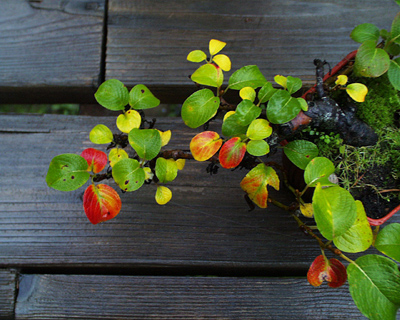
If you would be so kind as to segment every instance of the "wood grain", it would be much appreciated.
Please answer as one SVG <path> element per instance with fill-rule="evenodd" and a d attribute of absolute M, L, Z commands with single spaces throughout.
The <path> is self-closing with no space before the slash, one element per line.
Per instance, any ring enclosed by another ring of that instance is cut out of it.
<path fill-rule="evenodd" d="M 17 281 L 16 279 L 17 275 L 15 270 L 4 269 L 0 269 L 0 320 L 7 320 L 14 319 L 14 306 L 15 306 L 14 302 L 16 294 L 16 285 Z"/>
<path fill-rule="evenodd" d="M 163 319 L 345 319 L 365 319 L 352 301 L 347 286 L 337 289 L 326 287 L 315 288 L 308 284 L 305 278 L 294 279 L 276 278 L 161 277 L 74 275 L 43 275 L 24 275 L 20 284 L 25 289 L 20 291 L 16 306 L 16 319 Z"/>
<path fill-rule="evenodd" d="M 98 123 L 106 124 L 115 131 L 115 117 L 57 116 L 2 116 L 0 118 L 0 153 L 11 155 L 0 157 L 0 266 L 65 268 L 79 267 L 90 268 L 118 268 L 128 270 L 148 267 L 169 269 L 186 268 L 193 274 L 204 268 L 222 274 L 229 272 L 247 273 L 252 270 L 258 274 L 305 274 L 310 263 L 320 251 L 316 243 L 300 231 L 292 218 L 282 210 L 272 206 L 265 210 L 257 209 L 250 213 L 239 185 L 246 171 L 221 170 L 216 176 L 209 176 L 205 171 L 206 164 L 189 162 L 171 186 L 173 193 L 173 200 L 167 206 L 157 206 L 154 200 L 155 185 L 145 186 L 137 192 L 121 195 L 123 202 L 122 210 L 118 217 L 106 223 L 94 226 L 89 223 L 82 209 L 82 199 L 83 189 L 71 192 L 60 192 L 47 187 L 45 177 L 51 158 L 62 153 L 79 153 L 85 148 L 94 146 L 88 139 L 88 132 Z M 186 148 L 196 131 L 185 128 L 180 119 L 161 119 L 157 125 L 160 130 L 173 129 L 171 148 Z M 293 198 L 284 190 L 278 193 L 272 193 L 277 199 L 290 204 Z M 212 124 L 210 130 L 216 129 L 218 124 Z M 399 217 L 395 217 L 393 222 L 400 222 Z"/>
<path fill-rule="evenodd" d="M 117 78 L 130 86 L 140 83 L 147 84 L 164 103 L 171 102 L 180 103 L 195 89 L 188 77 L 196 69 L 196 64 L 186 61 L 186 56 L 192 50 L 201 49 L 208 53 L 208 43 L 210 39 L 218 39 L 227 42 L 227 47 L 222 51 L 232 59 L 233 70 L 225 75 L 225 81 L 234 70 L 246 65 L 256 64 L 270 81 L 277 74 L 296 76 L 301 78 L 307 87 L 315 83 L 313 59 L 317 58 L 326 60 L 333 66 L 347 54 L 359 46 L 348 37 L 355 26 L 365 22 L 374 23 L 381 28 L 389 28 L 396 13 L 399 9 L 397 3 L 388 0 L 378 1 L 373 0 L 348 2 L 342 0 L 272 1 L 250 0 L 244 5 L 243 1 L 198 1 L 194 0 L 180 1 L 109 0 L 108 35 L 106 65 L 106 79 Z"/>
<path fill-rule="evenodd" d="M 93 101 L 93 94 L 99 83 L 102 50 L 103 28 L 103 19 L 105 7 L 105 0 L 67 0 L 45 0 L 41 1 L 21 0 L 2 0 L 0 6 L 0 60 L 2 61 L 0 69 L 0 103 L 18 102 L 22 103 L 45 102 L 60 102 L 64 103 L 73 102 L 82 103 L 86 101 Z"/>

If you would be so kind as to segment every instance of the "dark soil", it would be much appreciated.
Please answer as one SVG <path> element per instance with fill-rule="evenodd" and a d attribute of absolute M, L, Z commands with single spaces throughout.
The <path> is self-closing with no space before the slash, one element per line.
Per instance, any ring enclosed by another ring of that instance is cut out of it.
<path fill-rule="evenodd" d="M 375 219 L 378 219 L 383 217 L 400 204 L 398 193 L 383 192 L 379 195 L 374 187 L 368 186 L 372 184 L 379 190 L 383 190 L 400 189 L 399 181 L 393 178 L 391 173 L 392 169 L 391 165 L 387 164 L 386 166 L 373 168 L 364 173 L 358 184 L 359 188 L 356 187 L 350 190 L 353 196 L 356 200 L 360 200 L 363 204 L 368 217 Z M 385 200 L 382 196 L 386 198 Z"/>

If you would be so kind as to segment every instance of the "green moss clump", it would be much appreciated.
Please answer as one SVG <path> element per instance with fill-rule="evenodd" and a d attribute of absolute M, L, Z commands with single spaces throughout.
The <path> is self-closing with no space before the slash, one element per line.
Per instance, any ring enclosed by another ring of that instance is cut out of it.
<path fill-rule="evenodd" d="M 355 79 L 351 82 L 357 82 L 364 83 L 368 88 L 368 93 L 364 102 L 362 103 L 357 103 L 357 117 L 365 122 L 375 130 L 378 131 L 386 127 L 395 127 L 395 116 L 396 112 L 400 111 L 400 100 L 399 93 L 390 83 L 386 74 L 377 78 L 364 78 L 364 77 Z"/>

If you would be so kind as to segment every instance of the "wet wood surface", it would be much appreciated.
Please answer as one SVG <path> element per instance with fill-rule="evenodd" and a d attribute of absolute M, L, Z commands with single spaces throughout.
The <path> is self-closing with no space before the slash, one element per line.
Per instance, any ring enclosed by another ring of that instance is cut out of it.
<path fill-rule="evenodd" d="M 106 124 L 116 133 L 115 117 L 61 116 L 50 115 L 34 116 L 0 115 L 0 191 L 0 266 L 6 273 L 0 275 L 0 282 L 5 276 L 10 282 L 8 287 L 2 286 L 4 296 L 0 291 L 0 306 L 11 297 L 16 297 L 15 319 L 111 319 L 182 318 L 271 319 L 284 318 L 295 319 L 299 313 L 305 319 L 318 319 L 322 313 L 331 319 L 340 318 L 349 313 L 352 319 L 361 318 L 346 288 L 331 290 L 326 285 L 317 290 L 309 285 L 305 277 L 309 265 L 320 252 L 317 243 L 299 230 L 294 220 L 284 211 L 273 206 L 249 212 L 239 184 L 246 172 L 220 169 L 219 174 L 211 176 L 205 172 L 206 164 L 189 162 L 170 186 L 173 192 L 173 200 L 165 206 L 158 206 L 154 201 L 155 185 L 146 185 L 136 192 L 121 194 L 123 205 L 121 212 L 114 220 L 93 226 L 85 216 L 82 206 L 83 188 L 70 192 L 60 192 L 47 187 L 45 177 L 51 158 L 62 153 L 78 153 L 89 146 L 105 150 L 105 146 L 94 146 L 88 139 L 89 131 L 98 123 Z M 155 126 L 162 130 L 172 129 L 172 139 L 168 148 L 186 148 L 196 131 L 186 128 L 180 119 L 163 118 Z M 7 273 L 9 268 L 19 269 L 18 296 L 12 284 L 13 275 Z M 293 200 L 289 192 L 270 193 L 281 201 L 289 204 Z M 275 154 L 272 159 L 280 162 L 280 154 Z M 399 216 L 392 222 L 400 222 Z"/>

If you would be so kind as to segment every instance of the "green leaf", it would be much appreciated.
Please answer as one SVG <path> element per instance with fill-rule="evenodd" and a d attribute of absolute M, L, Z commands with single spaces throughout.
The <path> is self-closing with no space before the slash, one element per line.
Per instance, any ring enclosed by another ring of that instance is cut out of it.
<path fill-rule="evenodd" d="M 223 121 L 222 128 L 222 134 L 227 137 L 238 136 L 246 134 L 246 132 L 248 128 L 248 126 L 243 126 L 239 124 L 240 120 L 238 116 L 237 116 L 235 112 L 234 114 L 230 116 Z"/>
<path fill-rule="evenodd" d="M 313 159 L 318 156 L 319 151 L 317 146 L 313 143 L 309 141 L 303 140 L 295 140 L 288 143 L 284 148 L 284 152 L 288 159 L 298 167 L 303 170 L 307 167 L 308 163 Z"/>
<path fill-rule="evenodd" d="M 302 82 L 300 78 L 299 78 L 288 76 L 287 79 L 287 84 L 286 82 L 287 87 L 287 91 L 291 94 L 295 93 L 296 92 L 301 89 L 302 85 Z"/>
<path fill-rule="evenodd" d="M 236 118 L 239 124 L 243 126 L 246 126 L 250 124 L 254 119 L 258 118 L 261 113 L 261 108 L 258 107 L 254 105 L 252 101 L 248 100 L 243 100 L 237 105 L 236 112 Z"/>
<path fill-rule="evenodd" d="M 301 110 L 301 106 L 299 102 L 296 98 L 291 97 L 289 91 L 279 90 L 270 98 L 267 109 L 267 117 L 270 122 L 276 124 L 282 124 L 288 122 L 296 117 Z"/>
<path fill-rule="evenodd" d="M 306 100 L 300 97 L 299 97 L 297 98 L 296 98 L 299 103 L 302 110 L 304 111 L 308 111 L 308 104 Z"/>
<path fill-rule="evenodd" d="M 160 134 L 157 129 L 140 129 L 134 128 L 129 132 L 128 137 L 129 142 L 132 147 L 136 152 L 141 159 L 150 160 L 157 156 L 161 149 L 162 142 Z"/>
<path fill-rule="evenodd" d="M 113 141 L 113 135 L 110 129 L 106 126 L 102 124 L 99 124 L 94 127 L 91 131 L 89 135 L 89 138 L 92 143 L 99 144 L 107 144 Z"/>
<path fill-rule="evenodd" d="M 84 185 L 88 180 L 90 176 L 88 169 L 88 162 L 82 157 L 78 155 L 74 154 L 62 154 L 54 157 L 50 163 L 48 171 L 46 177 L 46 181 L 48 186 L 61 191 L 70 191 L 75 190 Z"/>
<path fill-rule="evenodd" d="M 373 241 L 373 237 L 372 230 L 367 218 L 363 205 L 360 201 L 356 201 L 357 213 L 357 217 L 353 225 L 343 234 L 333 239 L 335 245 L 339 250 L 352 253 L 361 252 L 367 250 L 371 245 Z"/>
<path fill-rule="evenodd" d="M 95 98 L 99 104 L 108 109 L 116 111 L 119 110 L 123 110 L 128 103 L 129 99 L 128 89 L 124 85 L 123 83 L 116 79 L 109 79 L 101 84 L 95 94 Z"/>
<path fill-rule="evenodd" d="M 213 64 L 208 63 L 199 67 L 191 76 L 191 80 L 199 84 L 209 86 L 215 87 L 219 88 L 222 84 L 224 79 L 223 73 L 221 68 Z"/>
<path fill-rule="evenodd" d="M 400 223 L 393 223 L 384 227 L 378 234 L 374 245 L 379 251 L 396 260 L 396 261 L 400 262 Z"/>
<path fill-rule="evenodd" d="M 253 121 L 252 121 L 246 132 L 246 136 L 252 140 L 262 140 L 268 137 L 272 134 L 273 130 L 268 121 L 264 119 L 257 119 Z"/>
<path fill-rule="evenodd" d="M 218 110 L 220 103 L 220 99 L 214 96 L 214 93 L 209 89 L 203 89 L 195 92 L 186 99 L 182 107 L 181 115 L 183 120 L 185 124 L 191 128 L 196 128 L 202 125 L 211 119 L 215 115 Z"/>
<path fill-rule="evenodd" d="M 388 72 L 388 77 L 390 82 L 396 90 L 400 90 L 400 67 L 399 62 L 400 64 L 400 58 L 393 60 L 390 61 L 390 66 Z"/>
<path fill-rule="evenodd" d="M 277 190 L 279 190 L 279 178 L 274 169 L 270 167 L 267 167 L 263 162 L 251 170 L 247 174 L 242 180 L 240 185 L 243 190 L 247 193 L 249 197 L 255 204 L 261 208 L 266 208 L 268 200 L 268 191 L 267 186 L 270 185 Z"/>
<path fill-rule="evenodd" d="M 260 89 L 258 93 L 258 99 L 260 103 L 264 103 L 268 101 L 277 90 L 278 89 L 273 88 L 272 84 L 270 82 L 266 82 Z"/>
<path fill-rule="evenodd" d="M 122 190 L 128 192 L 134 191 L 140 188 L 143 184 L 145 180 L 145 174 L 144 170 L 140 166 L 139 162 L 136 159 L 127 158 L 119 161 L 113 166 L 112 175 L 115 181 Z"/>
<path fill-rule="evenodd" d="M 264 85 L 267 81 L 259 69 L 256 65 L 248 65 L 250 66 L 245 66 L 239 69 L 233 73 L 229 79 L 229 84 L 228 86 L 230 89 L 239 90 L 245 87 L 250 87 L 255 89 Z"/>
<path fill-rule="evenodd" d="M 157 159 L 156 164 L 155 172 L 157 177 L 161 183 L 165 183 L 173 181 L 176 178 L 178 170 L 177 164 L 175 160 L 173 159 L 166 159 L 161 157 Z"/>
<path fill-rule="evenodd" d="M 367 317 L 372 320 L 379 320 L 384 319 L 387 320 L 396 320 L 396 314 L 400 304 L 400 273 L 397 264 L 391 260 L 385 257 L 377 255 L 366 255 L 359 258 L 347 268 L 349 287 L 350 292 L 355 303 L 361 312 Z"/>
<path fill-rule="evenodd" d="M 152 93 L 145 85 L 139 84 L 135 86 L 134 86 L 130 92 L 129 95 L 129 105 L 134 109 L 140 110 L 143 109 L 148 109 L 156 107 L 160 104 L 160 100 L 155 97 Z"/>
<path fill-rule="evenodd" d="M 199 62 L 204 61 L 207 57 L 205 53 L 201 50 L 194 50 L 189 53 L 187 57 L 187 60 L 193 62 Z"/>
<path fill-rule="evenodd" d="M 392 23 L 391 30 L 391 41 L 393 41 L 396 43 L 400 44 L 400 11 L 395 17 Z"/>
<path fill-rule="evenodd" d="M 257 157 L 266 155 L 270 150 L 270 148 L 268 144 L 265 140 L 252 140 L 247 143 L 247 152 L 252 155 Z"/>
<path fill-rule="evenodd" d="M 335 186 L 324 188 L 318 183 L 314 192 L 312 201 L 314 213 L 314 217 L 318 228 L 321 233 L 326 239 L 331 240 L 342 235 L 354 224 L 357 214 L 355 201 L 349 192 L 341 187 Z"/>
<path fill-rule="evenodd" d="M 372 40 L 368 40 L 363 43 L 358 50 L 355 63 L 355 67 L 358 74 L 365 77 L 377 77 L 381 75 L 386 72 L 389 68 L 390 64 L 390 60 L 389 56 L 383 49 L 377 48 L 375 42 Z"/>
<path fill-rule="evenodd" d="M 323 186 L 328 186 L 335 185 L 328 179 L 331 174 L 335 172 L 335 168 L 332 162 L 328 159 L 324 157 L 315 157 L 308 163 L 305 169 L 304 175 L 304 179 L 307 185 L 314 187 L 319 183 Z"/>
<path fill-rule="evenodd" d="M 361 43 L 370 40 L 374 41 L 376 43 L 378 40 L 380 36 L 380 31 L 378 27 L 373 24 L 368 23 L 364 23 L 359 25 L 354 28 L 350 35 L 351 38 L 355 41 Z"/>

